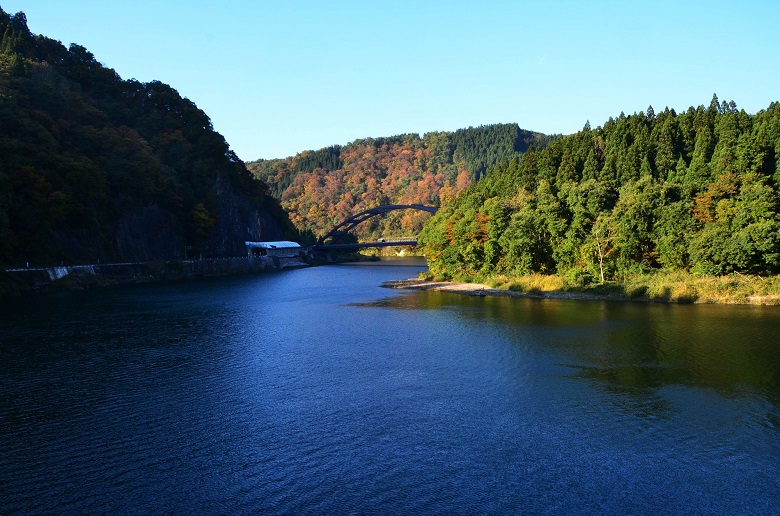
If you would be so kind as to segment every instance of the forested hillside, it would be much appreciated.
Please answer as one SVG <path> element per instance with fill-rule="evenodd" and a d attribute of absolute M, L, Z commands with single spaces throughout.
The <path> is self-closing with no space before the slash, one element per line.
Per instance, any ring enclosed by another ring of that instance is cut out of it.
<path fill-rule="evenodd" d="M 594 130 L 587 124 L 581 132 L 554 141 L 548 148 L 499 165 L 445 206 L 427 223 L 419 239 L 434 274 L 447 277 L 509 273 L 559 273 L 575 282 L 602 281 L 652 269 L 686 270 L 695 273 L 720 274 L 732 272 L 764 274 L 780 272 L 780 218 L 778 200 L 780 181 L 780 103 L 774 102 L 754 116 L 713 96 L 711 103 L 679 114 L 667 109 L 656 115 L 651 106 L 646 112 L 609 120 Z"/>
<path fill-rule="evenodd" d="M 183 257 L 186 246 L 191 255 L 218 256 L 243 254 L 243 240 L 272 239 L 294 236 L 294 229 L 276 200 L 267 194 L 267 185 L 253 178 L 203 112 L 165 83 L 122 80 L 115 71 L 98 63 L 87 49 L 74 44 L 67 48 L 57 41 L 30 33 L 23 12 L 11 16 L 0 10 L 0 263 L 40 265 L 117 260 L 151 260 Z"/>
<path fill-rule="evenodd" d="M 256 176 L 269 184 L 273 194 L 282 200 L 282 204 L 297 227 L 320 235 L 351 215 L 383 204 L 411 204 L 418 203 L 437 206 L 482 176 L 489 167 L 520 155 L 530 147 L 542 148 L 555 138 L 521 129 L 517 124 L 499 124 L 448 132 L 427 133 L 423 137 L 413 134 L 384 138 L 358 140 L 344 146 L 335 146 L 301 153 L 291 158 L 251 162 L 246 165 Z M 379 220 L 375 219 L 355 228 L 359 239 L 416 235 L 429 215 L 421 212 L 403 211 L 391 213 Z"/>

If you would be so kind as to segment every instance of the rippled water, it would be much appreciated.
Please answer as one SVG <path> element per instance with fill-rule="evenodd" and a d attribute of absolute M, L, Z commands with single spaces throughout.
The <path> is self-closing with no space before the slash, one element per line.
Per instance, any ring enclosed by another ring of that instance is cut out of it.
<path fill-rule="evenodd" d="M 415 276 L 420 267 L 352 265 L 320 267 L 274 274 L 141 286 L 44 296 L 3 308 L 0 320 L 0 513 L 421 513 L 777 513 L 780 502 L 780 309 L 773 307 L 672 306 L 617 303 L 474 298 L 434 292 L 401 292 L 378 288 L 381 281 Z"/>

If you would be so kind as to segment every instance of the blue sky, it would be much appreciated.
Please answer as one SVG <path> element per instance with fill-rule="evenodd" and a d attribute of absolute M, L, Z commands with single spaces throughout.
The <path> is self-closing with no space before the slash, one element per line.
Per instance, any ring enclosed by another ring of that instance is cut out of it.
<path fill-rule="evenodd" d="M 678 111 L 710 102 L 713 92 L 753 114 L 780 99 L 780 3 L 775 0 L 734 2 L 636 1 L 405 1 L 248 1 L 0 0 L 5 12 L 25 11 L 31 32 L 88 48 L 100 62 L 114 69 L 125 79 L 166 82 L 204 110 L 242 160 L 283 157 L 361 138 L 456 129 L 490 123 L 517 122 L 522 128 L 548 133 L 575 133 L 589 120 L 594 128 L 613 116 L 668 106 Z"/>

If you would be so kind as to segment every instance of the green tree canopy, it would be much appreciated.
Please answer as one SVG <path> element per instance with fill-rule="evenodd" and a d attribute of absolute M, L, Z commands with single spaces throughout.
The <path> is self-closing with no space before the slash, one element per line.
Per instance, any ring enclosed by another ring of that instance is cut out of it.
<path fill-rule="evenodd" d="M 764 274 L 780 272 L 780 223 L 778 192 L 780 185 L 780 105 L 776 102 L 753 116 L 737 109 L 735 102 L 721 102 L 714 95 L 708 107 L 700 106 L 679 114 L 667 108 L 658 114 L 650 106 L 645 114 L 621 115 L 594 129 L 588 123 L 581 132 L 555 140 L 545 149 L 526 154 L 519 162 L 507 160 L 491 168 L 484 179 L 463 192 L 427 223 L 419 239 L 433 272 L 445 276 L 508 272 L 555 272 L 606 280 L 637 271 L 660 268 L 708 273 L 746 272 Z M 493 230 L 481 232 L 454 229 L 475 227 L 475 223 Z M 480 255 L 478 249 L 489 250 Z"/>

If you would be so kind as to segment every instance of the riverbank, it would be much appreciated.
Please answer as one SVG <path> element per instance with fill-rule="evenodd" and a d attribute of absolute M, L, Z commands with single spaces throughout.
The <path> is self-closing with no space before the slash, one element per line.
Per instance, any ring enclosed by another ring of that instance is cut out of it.
<path fill-rule="evenodd" d="M 629 301 L 682 304 L 696 303 L 703 304 L 725 304 L 780 305 L 780 277 L 767 278 L 739 275 L 716 277 L 699 277 L 683 273 L 662 274 L 637 276 L 623 283 L 612 282 L 580 286 L 567 285 L 564 279 L 556 276 L 532 275 L 512 278 L 504 276 L 494 277 L 482 283 L 463 282 L 416 278 L 386 282 L 381 285 L 387 288 L 411 290 L 433 290 L 475 296 L 519 297 L 545 299 Z"/>
<path fill-rule="evenodd" d="M 308 266 L 299 257 L 288 258 L 261 256 L 206 259 L 82 265 L 53 267 L 7 269 L 0 274 L 0 296 L 5 298 L 35 292 L 80 290 L 122 284 L 154 282 L 229 275 L 279 271 L 285 269 Z"/>

